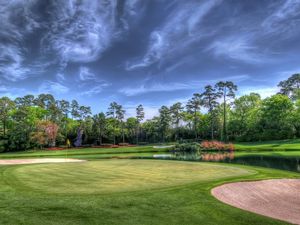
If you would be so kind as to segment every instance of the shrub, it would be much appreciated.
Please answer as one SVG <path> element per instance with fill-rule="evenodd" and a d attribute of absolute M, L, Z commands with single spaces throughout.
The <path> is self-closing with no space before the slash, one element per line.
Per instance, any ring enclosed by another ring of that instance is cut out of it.
<path fill-rule="evenodd" d="M 222 142 L 218 141 L 204 141 L 201 143 L 201 147 L 203 150 L 224 151 L 234 151 L 234 145 L 231 143 L 226 144 Z"/>
<path fill-rule="evenodd" d="M 184 144 L 176 144 L 174 148 L 175 153 L 200 153 L 198 152 L 202 149 L 200 149 L 200 145 L 197 143 L 188 143 Z"/>

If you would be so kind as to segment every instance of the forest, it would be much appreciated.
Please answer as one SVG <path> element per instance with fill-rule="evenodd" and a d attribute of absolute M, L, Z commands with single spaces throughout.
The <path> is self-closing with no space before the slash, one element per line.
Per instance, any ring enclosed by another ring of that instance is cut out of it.
<path fill-rule="evenodd" d="M 281 90 L 276 94 L 264 99 L 257 93 L 252 93 L 237 97 L 238 86 L 230 81 L 221 81 L 213 85 L 208 85 L 203 88 L 203 92 L 193 94 L 190 100 L 185 104 L 178 102 L 170 106 L 161 106 L 158 115 L 145 121 L 145 113 L 142 103 L 136 107 L 136 117 L 125 118 L 126 111 L 122 105 L 112 102 L 106 112 L 102 112 L 93 115 L 90 107 L 79 105 L 77 101 L 56 100 L 52 94 L 41 94 L 37 96 L 27 95 L 13 99 L 6 97 L 0 97 L 0 151 L 20 151 L 28 149 L 62 146 L 68 147 L 93 146 L 140 144 L 170 142 L 182 142 L 208 140 L 221 140 L 225 142 L 232 141 L 242 142 L 299 138 L 300 134 L 300 74 L 295 74 L 277 84 Z"/>

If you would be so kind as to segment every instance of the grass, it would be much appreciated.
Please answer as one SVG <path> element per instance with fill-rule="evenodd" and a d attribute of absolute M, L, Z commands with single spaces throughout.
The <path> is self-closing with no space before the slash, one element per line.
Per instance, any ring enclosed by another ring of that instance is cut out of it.
<path fill-rule="evenodd" d="M 23 187 L 30 190 L 38 191 L 57 194 L 99 194 L 145 190 L 149 190 L 173 186 L 182 185 L 194 182 L 213 180 L 226 177 L 233 177 L 255 173 L 247 170 L 220 165 L 193 163 L 187 163 L 178 161 L 174 162 L 170 161 L 134 160 L 101 160 L 99 161 L 92 161 L 80 163 L 46 164 L 48 165 L 39 164 L 19 167 L 13 167 L 5 172 L 4 179 L 9 180 L 14 179 L 13 184 L 18 187 Z"/>
<path fill-rule="evenodd" d="M 263 156 L 268 156 L 285 157 L 300 157 L 300 149 L 299 151 L 295 150 L 296 151 L 264 151 L 246 152 L 247 151 L 239 152 L 240 151 L 235 152 L 235 157 L 246 156 L 252 156 L 256 155 Z"/>
<path fill-rule="evenodd" d="M 295 151 L 299 150 L 300 152 L 300 139 L 294 139 L 292 140 L 286 140 L 274 141 L 258 142 L 238 143 L 235 144 L 235 149 L 238 151 L 284 151 Z"/>
<path fill-rule="evenodd" d="M 0 155 L 0 159 L 11 158 L 21 158 L 44 157 L 66 157 L 66 156 L 74 158 L 82 157 L 83 158 L 95 158 L 95 155 L 99 155 L 99 158 L 101 158 L 101 155 L 115 155 L 122 154 L 124 155 L 138 153 L 151 153 L 151 155 L 162 152 L 164 152 L 168 151 L 168 148 L 158 149 L 153 148 L 153 146 L 139 146 L 135 147 L 131 147 L 113 148 L 87 148 L 73 149 L 56 151 L 44 150 L 31 150 L 19 152 L 5 153 L 1 153 Z"/>
<path fill-rule="evenodd" d="M 210 195 L 210 189 L 223 183 L 244 180 L 251 180 L 275 178 L 299 178 L 300 174 L 293 173 L 285 171 L 235 165 L 157 160 L 126 160 L 100 160 L 83 163 L 0 166 L 0 224 L 28 224 L 51 225 L 62 224 L 66 225 L 71 224 L 120 224 L 124 225 L 169 224 L 175 225 L 190 224 L 222 225 L 257 224 L 286 224 L 286 223 L 248 212 L 223 204 Z"/>

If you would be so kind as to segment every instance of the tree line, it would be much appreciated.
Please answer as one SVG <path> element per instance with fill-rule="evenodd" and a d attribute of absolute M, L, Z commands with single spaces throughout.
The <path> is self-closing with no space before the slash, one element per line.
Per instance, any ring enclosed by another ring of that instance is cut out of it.
<path fill-rule="evenodd" d="M 172 141 L 205 140 L 238 141 L 254 141 L 295 138 L 300 137 L 300 74 L 294 74 L 286 80 L 279 82 L 280 92 L 263 100 L 258 93 L 252 93 L 236 98 L 238 87 L 231 81 L 221 81 L 213 85 L 204 86 L 203 92 L 194 94 L 190 100 L 185 104 L 178 102 L 170 106 L 162 106 L 157 116 L 144 121 L 145 115 L 143 105 L 137 105 L 136 110 L 136 115 L 125 119 L 126 110 L 118 103 L 112 101 L 107 111 L 92 115 L 90 107 L 79 105 L 77 101 L 56 100 L 51 94 L 41 94 L 37 96 L 29 95 L 12 99 L 5 97 L 0 98 L 0 151 L 10 151 L 66 145 L 75 146 L 115 144 L 140 144 Z"/>

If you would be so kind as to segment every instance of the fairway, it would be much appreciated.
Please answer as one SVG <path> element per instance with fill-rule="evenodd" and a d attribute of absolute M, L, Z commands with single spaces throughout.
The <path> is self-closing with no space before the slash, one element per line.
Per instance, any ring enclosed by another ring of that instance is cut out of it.
<path fill-rule="evenodd" d="M 198 182 L 205 182 L 223 178 L 234 177 L 248 175 L 255 173 L 254 171 L 234 167 L 205 163 L 170 161 L 140 160 L 101 160 L 78 163 L 50 164 L 38 164 L 7 168 L 4 175 L 10 185 L 26 190 L 60 194 L 105 194 L 119 192 L 124 192 L 156 189 L 181 185 Z"/>
<path fill-rule="evenodd" d="M 299 178 L 299 174 L 289 172 L 236 165 L 162 160 L 144 160 L 112 159 L 110 160 L 95 160 L 77 163 L 60 163 L 16 165 L 0 165 L 0 224 L 15 225 L 21 224 L 32 225 L 59 225 L 90 224 L 125 225 L 164 224 L 180 225 L 185 224 L 193 225 L 204 224 L 212 225 L 219 224 L 230 225 L 247 224 L 286 224 L 279 221 L 248 212 L 226 205 L 210 195 L 210 189 L 226 182 L 287 177 L 292 178 Z"/>

